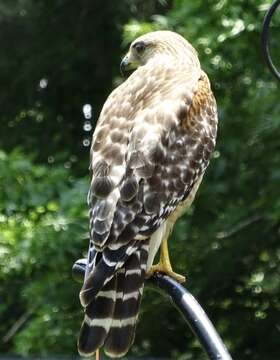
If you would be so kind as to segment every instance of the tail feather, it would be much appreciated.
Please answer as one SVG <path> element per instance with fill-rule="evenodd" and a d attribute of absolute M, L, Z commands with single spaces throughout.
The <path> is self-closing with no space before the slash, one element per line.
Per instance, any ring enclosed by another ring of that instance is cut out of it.
<path fill-rule="evenodd" d="M 97 263 L 93 265 L 93 269 L 89 273 L 85 280 L 82 288 L 80 292 L 80 298 L 81 304 L 85 307 L 89 305 L 93 300 L 98 293 L 106 283 L 112 279 L 116 271 L 117 270 L 122 267 L 127 258 L 138 248 L 137 240 L 131 244 L 122 246 L 116 249 L 107 248 L 102 252 L 97 252 L 97 256 L 95 256 Z"/>
<path fill-rule="evenodd" d="M 117 280 L 114 276 L 103 288 L 89 305 L 86 307 L 84 320 L 82 325 L 78 342 L 78 349 L 80 354 L 84 356 L 92 355 L 95 351 L 103 345 L 106 338 L 108 334 L 111 324 L 115 306 L 116 296 L 116 290 Z"/>
<path fill-rule="evenodd" d="M 124 271 L 120 280 L 117 285 L 118 290 L 113 322 L 104 346 L 105 353 L 112 357 L 121 357 L 125 355 L 134 341 L 136 325 L 139 313 L 139 309 L 143 290 L 148 254 L 148 242 L 146 241 L 141 243 L 141 245 L 137 251 L 128 259 L 124 266 Z"/>
<path fill-rule="evenodd" d="M 137 248 L 132 252 L 128 251 L 129 254 L 122 264 L 122 267 L 114 270 L 109 281 L 104 281 L 105 285 L 97 290 L 101 282 L 95 288 L 94 285 L 96 280 L 98 264 L 104 259 L 102 258 L 92 272 L 91 287 L 90 295 L 94 294 L 94 299 L 90 301 L 89 293 L 86 293 L 86 298 L 84 298 L 86 305 L 85 317 L 80 334 L 78 346 L 80 353 L 85 356 L 90 356 L 99 348 L 104 345 L 105 353 L 111 357 L 120 357 L 126 354 L 132 344 L 134 339 L 136 326 L 146 270 L 146 266 L 148 257 L 148 241 L 137 242 Z M 82 291 L 86 291 L 87 289 L 84 284 Z M 85 283 L 89 284 L 87 279 Z"/>
<path fill-rule="evenodd" d="M 105 353 L 112 357 L 120 357 L 126 354 L 134 340 L 135 328 L 138 315 L 141 296 L 140 290 L 143 286 L 143 280 L 141 276 L 140 257 L 140 249 L 130 256 L 130 257 L 123 267 L 124 271 L 118 275 L 117 296 L 112 325 L 104 346 Z"/>

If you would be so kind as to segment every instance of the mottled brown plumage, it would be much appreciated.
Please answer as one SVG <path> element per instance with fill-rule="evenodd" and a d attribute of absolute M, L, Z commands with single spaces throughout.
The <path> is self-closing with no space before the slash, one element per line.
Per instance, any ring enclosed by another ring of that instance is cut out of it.
<path fill-rule="evenodd" d="M 217 109 L 207 76 L 201 69 L 196 52 L 190 44 L 178 34 L 167 31 L 160 31 L 147 34 L 135 40 L 121 65 L 135 70 L 125 82 L 112 92 L 103 107 L 92 139 L 91 158 L 92 179 L 88 199 L 90 210 L 90 245 L 87 272 L 80 296 L 82 304 L 85 308 L 85 317 L 79 340 L 79 352 L 84 355 L 90 355 L 103 345 L 108 356 L 119 357 L 127 352 L 133 341 L 145 274 L 150 271 L 154 257 L 161 243 L 167 239 L 177 219 L 192 202 L 214 149 L 217 129 Z"/>

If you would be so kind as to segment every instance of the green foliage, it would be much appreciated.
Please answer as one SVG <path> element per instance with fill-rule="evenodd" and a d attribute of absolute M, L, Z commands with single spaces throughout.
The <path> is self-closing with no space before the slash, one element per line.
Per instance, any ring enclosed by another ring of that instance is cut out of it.
<path fill-rule="evenodd" d="M 123 1 L 119 7 L 111 2 L 79 2 L 54 1 L 46 2 L 24 1 L 0 4 L 0 20 L 4 29 L 0 36 L 4 55 L 1 59 L 2 82 L 9 91 L 4 92 L 1 104 L 0 175 L 0 277 L 1 302 L 0 343 L 4 351 L 27 355 L 76 354 L 75 342 L 82 316 L 78 298 L 79 287 L 71 279 L 71 265 L 87 248 L 87 216 L 86 195 L 88 183 L 82 176 L 87 172 L 88 150 L 80 144 L 89 135 L 83 132 L 82 106 L 86 103 L 92 104 L 95 118 L 116 77 L 121 53 L 136 36 L 152 30 L 171 29 L 184 35 L 198 50 L 203 69 L 208 73 L 218 102 L 220 124 L 216 151 L 193 207 L 177 224 L 170 246 L 175 270 L 187 274 L 187 286 L 201 301 L 236 360 L 279 360 L 280 262 L 280 203 L 279 199 L 280 161 L 279 143 L 280 121 L 279 89 L 263 64 L 260 52 L 260 31 L 265 11 L 271 3 L 266 0 L 234 1 L 183 1 L 163 2 Z M 154 292 L 146 291 L 135 343 L 131 353 L 137 356 L 149 355 L 170 357 L 179 360 L 200 360 L 206 359 L 186 325 L 169 303 Z M 277 16 L 270 33 L 274 59 L 279 59 L 280 51 L 278 44 L 279 20 Z M 13 326 L 22 320 L 23 324 L 9 341 L 1 341 Z M 43 78 L 48 80 L 47 87 L 37 88 Z M 11 150 L 20 147 L 23 151 Z"/>
<path fill-rule="evenodd" d="M 62 167 L 49 168 L 41 165 L 35 165 L 25 156 L 15 151 L 9 155 L 0 152 L 0 192 L 1 196 L 0 239 L 0 256 L 1 270 L 0 275 L 1 303 L 1 312 L 3 316 L 0 326 L 1 338 L 5 337 L 9 328 L 14 324 L 21 321 L 22 316 L 27 318 L 23 325 L 23 330 L 16 333 L 12 339 L 12 343 L 3 344 L 6 348 L 22 354 L 46 353 L 50 352 L 63 354 L 71 349 L 75 349 L 76 326 L 81 320 L 77 296 L 79 289 L 73 282 L 71 278 L 71 267 L 76 258 L 82 255 L 82 249 L 87 249 L 87 212 L 85 204 L 86 193 L 88 185 L 85 180 L 72 178 L 68 170 Z"/>

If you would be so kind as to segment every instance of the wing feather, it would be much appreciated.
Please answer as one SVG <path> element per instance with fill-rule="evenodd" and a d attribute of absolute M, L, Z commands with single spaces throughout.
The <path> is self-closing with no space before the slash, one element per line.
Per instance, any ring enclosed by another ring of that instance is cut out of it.
<path fill-rule="evenodd" d="M 122 321 L 112 319 L 127 311 L 116 297 L 119 292 L 124 298 L 127 291 L 118 272 L 124 267 L 130 276 L 139 272 L 139 255 L 133 264 L 131 255 L 139 253 L 144 241 L 149 242 L 149 238 L 189 195 L 195 184 L 200 181 L 207 166 L 215 144 L 217 124 L 217 112 L 215 100 L 212 94 L 207 76 L 199 69 L 183 73 L 180 68 L 163 67 L 161 76 L 156 78 L 156 84 L 145 80 L 150 78 L 149 67 L 144 66 L 131 75 L 129 79 L 112 93 L 105 104 L 100 116 L 93 139 L 91 157 L 92 180 L 88 197 L 90 212 L 90 230 L 91 244 L 90 249 L 94 254 L 89 256 L 87 276 L 80 294 L 81 302 L 86 308 L 87 314 L 108 285 L 114 295 L 106 310 L 108 322 L 97 331 L 93 345 L 85 339 L 81 340 L 81 352 L 90 354 L 105 341 L 111 326 L 129 330 L 129 340 L 123 344 L 119 340 L 119 335 L 112 329 L 106 347 L 108 353 L 122 354 L 126 352 L 133 339 L 141 292 L 148 256 L 143 257 L 141 261 L 141 283 L 138 287 L 133 322 L 126 328 Z M 100 327 L 98 320 L 85 321 L 82 330 L 82 337 Z M 118 286 L 115 282 L 115 277 L 119 277 Z M 157 71 L 160 71 L 160 64 L 157 64 Z"/>
<path fill-rule="evenodd" d="M 101 129 L 97 127 L 92 147 L 92 166 L 93 176 L 89 198 L 94 200 L 89 204 L 93 209 L 93 220 L 91 224 L 91 232 L 94 243 L 101 249 L 116 241 L 128 242 L 138 233 L 146 236 L 154 232 L 162 222 L 190 192 L 195 182 L 205 171 L 215 144 L 217 121 L 216 105 L 207 76 L 200 70 L 196 73 L 182 75 L 179 70 L 169 69 L 173 79 L 165 69 L 165 74 L 153 88 L 153 102 L 141 78 L 147 78 L 148 74 L 132 74 L 128 86 L 126 82 L 113 92 L 108 101 L 110 108 L 105 104 L 99 121 Z M 95 151 L 95 143 L 100 143 L 99 136 L 104 141 L 103 146 Z M 105 138 L 102 131 L 103 127 L 111 129 Z M 99 216 L 104 212 L 108 214 L 106 222 Z M 120 105 L 119 98 L 123 98 L 124 108 Z M 180 76 L 179 86 L 176 75 Z M 136 92 L 133 91 L 133 83 L 135 87 Z M 108 151 L 113 147 L 114 151 Z"/>

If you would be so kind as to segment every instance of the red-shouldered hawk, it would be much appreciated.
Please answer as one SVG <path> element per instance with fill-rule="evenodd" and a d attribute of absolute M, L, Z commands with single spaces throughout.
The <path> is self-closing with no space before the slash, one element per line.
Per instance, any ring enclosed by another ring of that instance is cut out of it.
<path fill-rule="evenodd" d="M 141 36 L 132 43 L 128 52 L 121 64 L 121 68 L 134 71 L 129 78 L 111 93 L 102 110 L 92 139 L 91 160 L 92 180 L 88 197 L 90 212 L 90 244 L 87 269 L 84 283 L 80 295 L 81 302 L 86 311 L 78 344 L 80 354 L 87 356 L 92 355 L 99 348 L 103 346 L 106 354 L 112 357 L 121 357 L 128 351 L 133 341 L 145 276 L 150 275 L 155 271 L 162 271 L 180 281 L 184 281 L 184 277 L 173 272 L 168 256 L 167 239 L 177 219 L 192 202 L 209 162 L 210 156 L 214 149 L 217 129 L 217 107 L 207 76 L 201 69 L 196 51 L 181 35 L 168 31 L 157 31 Z M 160 263 L 152 267 L 154 258 L 161 244 Z"/>

